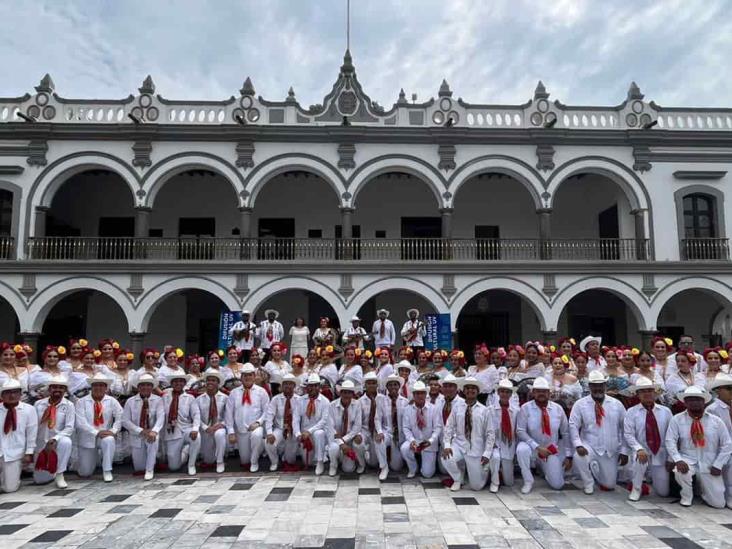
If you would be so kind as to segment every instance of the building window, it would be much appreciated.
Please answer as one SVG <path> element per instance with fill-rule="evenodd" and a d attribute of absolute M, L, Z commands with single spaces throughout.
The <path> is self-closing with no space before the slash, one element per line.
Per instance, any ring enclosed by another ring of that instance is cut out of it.
<path fill-rule="evenodd" d="M 715 201 L 713 197 L 705 194 L 692 194 L 684 197 L 683 202 L 684 232 L 685 239 L 700 238 L 713 238 L 717 237 L 715 223 Z"/>
<path fill-rule="evenodd" d="M 13 195 L 12 191 L 0 190 L 0 235 L 5 236 L 10 236 L 12 229 L 12 217 Z"/>

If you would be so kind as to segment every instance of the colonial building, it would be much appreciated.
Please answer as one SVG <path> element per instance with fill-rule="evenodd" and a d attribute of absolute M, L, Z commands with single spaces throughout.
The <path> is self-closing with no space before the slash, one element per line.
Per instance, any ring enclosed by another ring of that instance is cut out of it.
<path fill-rule="evenodd" d="M 301 315 L 312 327 L 323 314 L 344 325 L 356 314 L 369 326 L 378 308 L 387 307 L 399 328 L 409 306 L 424 312 L 450 313 L 456 343 L 466 347 L 478 339 L 493 344 L 600 332 L 608 342 L 640 344 L 658 330 L 673 336 L 690 332 L 701 346 L 732 336 L 732 266 L 729 255 L 726 195 L 732 192 L 732 109 L 662 107 L 646 99 L 634 83 L 619 106 L 568 106 L 554 99 L 540 82 L 530 99 L 519 105 L 477 104 L 458 98 L 444 80 L 435 97 L 423 103 L 402 93 L 388 110 L 369 98 L 360 85 L 348 51 L 336 81 L 320 105 L 302 106 L 291 89 L 283 101 L 260 98 L 248 77 L 236 95 L 222 101 L 166 100 L 148 76 L 134 95 L 118 100 L 64 98 L 48 75 L 24 97 L 0 99 L 1 339 L 23 338 L 37 344 L 83 335 L 91 340 L 110 335 L 129 346 L 176 344 L 201 352 L 214 345 L 221 310 L 278 308 L 285 326 Z"/>

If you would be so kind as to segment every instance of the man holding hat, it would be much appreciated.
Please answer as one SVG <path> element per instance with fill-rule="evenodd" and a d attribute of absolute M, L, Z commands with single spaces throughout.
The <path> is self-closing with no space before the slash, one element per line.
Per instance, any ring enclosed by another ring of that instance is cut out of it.
<path fill-rule="evenodd" d="M 143 373 L 133 381 L 133 385 L 137 390 L 137 394 L 127 399 L 123 410 L 122 425 L 129 433 L 133 467 L 136 472 L 144 471 L 144 480 L 152 480 L 161 436 L 165 423 L 165 414 L 163 398 L 152 393 L 157 387 L 157 380 L 152 374 Z"/>
<path fill-rule="evenodd" d="M 335 476 L 340 462 L 343 472 L 351 472 L 355 470 L 360 450 L 359 446 L 363 445 L 363 437 L 361 436 L 362 422 L 361 406 L 353 399 L 356 387 L 351 379 L 346 379 L 339 388 L 339 398 L 330 403 L 330 432 L 328 449 L 330 462 L 329 476 Z"/>
<path fill-rule="evenodd" d="M 376 348 L 387 349 L 392 352 L 396 339 L 396 334 L 394 326 L 391 320 L 388 319 L 390 312 L 383 308 L 377 311 L 377 320 L 373 323 L 372 332 Z"/>
<path fill-rule="evenodd" d="M 68 378 L 64 375 L 52 376 L 47 385 L 49 396 L 37 401 L 34 405 L 39 424 L 38 429 L 36 447 L 36 470 L 34 470 L 34 481 L 39 484 L 54 479 L 57 487 L 62 490 L 68 487 L 64 477 L 72 451 L 72 439 L 75 428 L 75 410 L 73 404 L 65 398 L 68 388 Z M 48 470 L 49 459 L 54 453 L 56 462 L 55 471 Z M 45 459 L 46 467 L 40 467 Z"/>
<path fill-rule="evenodd" d="M 720 373 L 718 373 L 711 385 L 711 390 L 715 393 L 716 397 L 714 401 L 705 409 L 710 413 L 720 418 L 724 423 L 731 437 L 732 437 L 732 375 Z M 723 473 L 726 489 L 726 499 L 727 507 L 732 508 L 732 459 L 724 466 Z"/>
<path fill-rule="evenodd" d="M 251 312 L 248 310 L 242 310 L 241 315 L 241 319 L 228 330 L 232 337 L 232 344 L 241 352 L 241 360 L 244 362 L 249 362 L 251 352 L 254 347 L 257 334 L 257 327 L 251 320 Z"/>
<path fill-rule="evenodd" d="M 270 399 L 265 389 L 255 384 L 256 368 L 250 363 L 245 363 L 241 371 L 242 385 L 232 390 L 228 397 L 225 412 L 225 420 L 229 443 L 238 445 L 240 462 L 243 467 L 249 464 L 249 472 L 257 472 L 259 468 L 259 460 L 264 446 L 264 418 Z"/>
<path fill-rule="evenodd" d="M 364 441 L 362 445 L 357 448 L 359 464 L 357 472 L 362 473 L 366 461 L 371 466 L 378 466 L 380 470 L 379 479 L 386 480 L 389 470 L 387 459 L 386 442 L 386 434 L 388 430 L 387 418 L 389 411 L 390 402 L 388 396 L 378 393 L 378 375 L 372 371 L 365 374 L 363 379 L 364 387 L 364 394 L 356 401 L 361 407 L 362 426 L 361 435 Z"/>
<path fill-rule="evenodd" d="M 598 336 L 589 335 L 580 341 L 580 351 L 587 354 L 587 371 L 590 372 L 594 370 L 604 371 L 607 364 L 605 360 L 601 355 L 601 348 L 602 338 Z"/>
<path fill-rule="evenodd" d="M 583 482 L 584 493 L 593 494 L 595 481 L 599 483 L 602 489 L 612 490 L 617 483 L 618 465 L 625 466 L 628 461 L 628 451 L 625 444 L 624 431 L 625 408 L 620 401 L 605 394 L 608 378 L 599 370 L 592 370 L 587 378 L 591 394 L 581 398 L 573 405 L 569 420 L 570 436 L 575 449 L 574 462 Z"/>
<path fill-rule="evenodd" d="M 424 349 L 424 344 L 423 339 L 426 335 L 426 328 L 423 322 L 419 320 L 420 313 L 418 309 L 412 308 L 407 311 L 408 320 L 404 324 L 401 331 L 401 336 L 405 342 L 405 345 L 411 348 L 415 357 L 419 355 L 417 354 Z"/>
<path fill-rule="evenodd" d="M 75 425 L 78 437 L 78 475 L 84 477 L 91 476 L 97 466 L 99 449 L 101 449 L 103 478 L 105 482 L 113 481 L 112 470 L 113 460 L 116 447 L 115 438 L 121 428 L 122 414 L 123 410 L 118 401 L 108 394 L 108 389 L 113 380 L 101 372 L 97 372 L 89 381 L 91 392 L 77 401 Z"/>
<path fill-rule="evenodd" d="M 403 467 L 403 460 L 401 452 L 401 446 L 404 442 L 403 425 L 403 419 L 404 411 L 409 405 L 409 400 L 401 395 L 401 390 L 406 380 L 394 373 L 386 377 L 386 387 L 388 402 L 388 408 L 386 416 L 387 430 L 385 442 L 387 449 L 387 456 L 389 459 L 389 466 L 392 471 L 400 471 Z"/>
<path fill-rule="evenodd" d="M 443 448 L 441 458 L 443 465 L 453 480 L 451 491 L 460 491 L 466 469 L 471 490 L 482 490 L 488 479 L 488 471 L 485 466 L 489 463 L 495 441 L 495 434 L 491 411 L 476 400 L 482 389 L 482 383 L 474 377 L 466 377 L 460 382 L 465 396 L 465 405 L 452 411 L 443 432 Z"/>
<path fill-rule="evenodd" d="M 435 473 L 439 441 L 442 431 L 441 419 L 437 415 L 434 408 L 427 400 L 427 386 L 421 381 L 416 381 L 412 386 L 412 394 L 413 402 L 404 410 L 403 423 L 404 441 L 401 446 L 401 454 L 408 467 L 408 479 L 416 476 L 418 464 L 416 456 L 421 455 L 421 475 L 425 478 L 431 478 Z"/>
<path fill-rule="evenodd" d="M 262 363 L 266 363 L 269 359 L 271 346 L 276 343 L 280 342 L 284 336 L 284 327 L 277 319 L 279 316 L 279 312 L 273 309 L 269 309 L 265 311 L 266 320 L 261 321 L 259 328 L 260 349 L 264 351 L 265 355 Z"/>
<path fill-rule="evenodd" d="M 225 458 L 227 443 L 225 420 L 225 416 L 227 401 L 227 396 L 219 390 L 224 381 L 224 376 L 221 371 L 210 368 L 203 375 L 206 391 L 195 399 L 198 407 L 201 419 L 201 452 L 204 463 L 209 464 L 216 463 L 216 473 L 223 473 L 225 469 Z"/>
<path fill-rule="evenodd" d="M 665 440 L 666 449 L 670 458 L 675 464 L 674 471 L 676 480 L 681 487 L 681 506 L 691 506 L 693 498 L 693 480 L 695 475 L 700 486 L 702 499 L 712 507 L 722 509 L 726 504 L 723 469 L 728 463 L 732 454 L 732 439 L 723 421 L 717 416 L 706 411 L 705 407 L 712 398 L 707 391 L 696 386 L 691 386 L 678 396 L 679 400 L 683 401 L 687 410 L 674 416 L 670 421 Z"/>
<path fill-rule="evenodd" d="M 527 494 L 532 490 L 534 479 L 531 469 L 531 462 L 535 461 L 544 474 L 546 480 L 551 489 L 560 490 L 564 484 L 564 472 L 572 467 L 572 449 L 567 443 L 569 439 L 569 427 L 566 415 L 562 407 L 558 404 L 549 400 L 550 388 L 547 378 L 541 377 L 534 380 L 532 388 L 533 399 L 522 405 L 517 416 L 517 424 L 516 431 L 519 442 L 516 449 L 517 459 L 524 483 L 520 493 Z"/>
<path fill-rule="evenodd" d="M 176 471 L 187 461 L 189 475 L 196 475 L 196 462 L 200 449 L 201 443 L 200 432 L 201 418 L 199 408 L 193 396 L 183 391 L 189 379 L 184 371 L 167 376 L 170 387 L 163 393 L 164 410 L 166 421 L 165 446 L 168 466 L 171 471 Z"/>
<path fill-rule="evenodd" d="M 267 433 L 264 447 L 270 461 L 270 471 L 277 471 L 280 455 L 287 464 L 292 465 L 296 464 L 299 442 L 296 437 L 294 416 L 297 408 L 296 403 L 298 398 L 295 394 L 295 388 L 297 384 L 297 378 L 291 373 L 287 373 L 282 376 L 281 387 L 282 391 L 273 397 L 268 404 L 264 419 L 265 432 Z"/>
<path fill-rule="evenodd" d="M 20 478 L 23 466 L 32 463 L 37 440 L 38 420 L 36 412 L 33 407 L 21 401 L 22 387 L 16 379 L 9 379 L 0 389 L 0 398 L 2 402 L 0 409 L 0 460 L 0 486 L 3 492 L 8 493 L 17 491 L 20 486 Z"/>
<path fill-rule="evenodd" d="M 644 376 L 640 376 L 635 384 L 627 390 L 638 397 L 640 403 L 627 410 L 624 422 L 624 438 L 631 455 L 632 487 L 629 497 L 630 501 L 638 501 L 642 495 L 643 482 L 649 469 L 654 492 L 661 497 L 667 497 L 670 489 L 670 471 L 673 466 L 667 455 L 664 444 L 667 429 L 673 415 L 670 409 L 655 402 L 660 386 Z"/>
<path fill-rule="evenodd" d="M 321 379 L 317 373 L 311 373 L 306 380 L 306 395 L 295 401 L 294 427 L 294 435 L 300 444 L 304 463 L 306 467 L 311 464 L 313 456 L 316 463 L 315 474 L 319 476 L 324 472 L 325 451 L 329 429 L 330 413 L 330 403 L 326 397 L 320 393 Z"/>
<path fill-rule="evenodd" d="M 495 438 L 495 444 L 490 459 L 490 492 L 497 493 L 499 488 L 501 475 L 505 486 L 513 486 L 514 480 L 514 460 L 517 442 L 516 429 L 519 406 L 513 402 L 517 387 L 508 379 L 502 379 L 497 386 L 498 401 L 491 408 Z"/>

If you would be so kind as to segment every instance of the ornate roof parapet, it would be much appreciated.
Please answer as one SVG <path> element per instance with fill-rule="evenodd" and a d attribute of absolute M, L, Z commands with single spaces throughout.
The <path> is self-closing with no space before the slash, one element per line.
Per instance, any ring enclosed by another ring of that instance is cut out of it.
<path fill-rule="evenodd" d="M 450 88 L 446 80 L 447 79 L 443 79 L 438 92 L 438 97 L 451 97 L 453 93 L 450 89 Z"/>
<path fill-rule="evenodd" d="M 140 94 L 155 94 L 155 85 L 151 76 L 149 74 L 144 80 L 141 86 L 138 90 Z"/>
<path fill-rule="evenodd" d="M 51 93 L 55 90 L 55 85 L 50 75 L 51 74 L 46 73 L 40 82 L 38 86 L 35 87 L 35 90 L 40 93 L 41 92 Z"/>
<path fill-rule="evenodd" d="M 242 87 L 240 90 L 240 94 L 243 96 L 255 96 L 255 89 L 251 80 L 250 77 L 247 77 L 244 82 Z"/>

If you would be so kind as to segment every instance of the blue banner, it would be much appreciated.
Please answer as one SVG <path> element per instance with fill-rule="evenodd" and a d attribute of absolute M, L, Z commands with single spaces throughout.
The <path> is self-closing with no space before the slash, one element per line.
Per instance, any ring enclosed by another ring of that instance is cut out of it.
<path fill-rule="evenodd" d="M 220 318 L 219 335 L 218 348 L 224 350 L 231 345 L 232 337 L 229 332 L 230 328 L 241 319 L 241 313 L 238 311 L 234 312 L 228 311 L 222 311 Z"/>
<path fill-rule="evenodd" d="M 439 348 L 450 351 L 452 348 L 451 315 L 449 313 L 445 314 L 425 314 L 425 321 L 426 334 L 425 341 L 425 349 L 434 350 Z"/>

